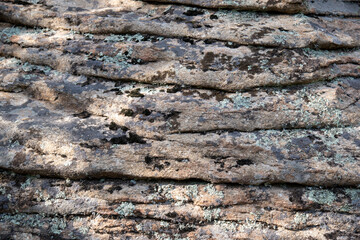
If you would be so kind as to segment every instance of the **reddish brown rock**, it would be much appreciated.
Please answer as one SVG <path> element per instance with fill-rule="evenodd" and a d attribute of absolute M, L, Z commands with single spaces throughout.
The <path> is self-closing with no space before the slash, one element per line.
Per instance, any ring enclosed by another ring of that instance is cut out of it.
<path fill-rule="evenodd" d="M 287 13 L 324 14 L 331 15 L 360 16 L 360 4 L 356 1 L 337 0 L 321 1 L 299 0 L 274 1 L 270 0 L 249 0 L 245 1 L 237 0 L 225 0 L 227 1 L 219 0 L 144 0 L 150 2 L 175 3 L 208 8 L 222 8 L 242 10 L 267 11 L 271 11 Z"/>
<path fill-rule="evenodd" d="M 360 138 L 360 97 L 359 4 L 354 1 L 229 1 L 210 0 L 106 1 L 4 0 L 0 4 L 0 146 L 0 239 L 275 239 L 359 239 L 360 205 Z"/>

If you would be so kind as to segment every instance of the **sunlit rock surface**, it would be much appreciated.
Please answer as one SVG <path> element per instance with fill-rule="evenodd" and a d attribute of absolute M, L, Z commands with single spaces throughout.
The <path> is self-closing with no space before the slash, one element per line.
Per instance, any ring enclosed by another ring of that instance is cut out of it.
<path fill-rule="evenodd" d="M 34 0 L 3 0 L 0 6 L 0 239 L 275 239 L 360 239 L 360 4 L 356 1 L 304 1 L 296 0 L 278 1 L 160 0 L 156 1 Z"/>

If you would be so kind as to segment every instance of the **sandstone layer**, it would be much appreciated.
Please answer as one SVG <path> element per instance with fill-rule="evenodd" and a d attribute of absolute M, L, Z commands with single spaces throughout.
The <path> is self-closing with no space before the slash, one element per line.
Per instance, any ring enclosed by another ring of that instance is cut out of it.
<path fill-rule="evenodd" d="M 174 0 L 142 1 L 110 1 L 4 0 L 0 5 L 0 239 L 360 239 L 360 26 L 359 3 L 355 1 L 263 1 Z"/>

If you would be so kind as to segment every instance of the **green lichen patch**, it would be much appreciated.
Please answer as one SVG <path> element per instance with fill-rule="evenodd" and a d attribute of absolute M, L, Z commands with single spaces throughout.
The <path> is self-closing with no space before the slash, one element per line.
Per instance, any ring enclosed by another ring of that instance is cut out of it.
<path fill-rule="evenodd" d="M 305 213 L 296 213 L 294 219 L 294 223 L 298 225 L 303 224 L 305 224 L 308 218 L 307 214 Z"/>
<path fill-rule="evenodd" d="M 115 209 L 115 213 L 116 211 L 121 217 L 125 217 L 132 216 L 134 215 L 135 205 L 134 205 L 130 202 L 124 202 L 120 204 L 120 206 Z"/>
<path fill-rule="evenodd" d="M 21 184 L 21 189 L 25 189 L 29 187 L 30 185 L 31 187 L 31 182 L 34 177 L 29 177 L 25 182 Z"/>
<path fill-rule="evenodd" d="M 153 42 L 156 41 L 160 41 L 164 39 L 164 37 L 143 35 L 138 33 L 136 34 L 132 34 L 118 35 L 112 34 L 109 36 L 105 37 L 104 41 L 107 42 L 136 42 L 149 41 Z"/>
<path fill-rule="evenodd" d="M 323 204 L 330 205 L 336 200 L 336 196 L 332 191 L 328 190 L 325 190 L 317 189 L 315 190 L 310 190 L 305 193 L 306 197 L 311 201 L 319 204 Z"/>
<path fill-rule="evenodd" d="M 356 206 L 360 207 L 360 189 L 345 189 L 345 193 L 350 197 L 352 205 L 356 205 Z"/>
<path fill-rule="evenodd" d="M 130 66 L 130 64 L 134 64 L 141 63 L 141 59 L 136 59 L 132 58 L 133 50 L 134 49 L 130 47 L 128 48 L 119 50 L 116 54 L 112 55 L 113 56 L 105 55 L 102 51 L 98 54 L 89 53 L 88 52 L 87 57 L 90 61 L 94 59 L 101 62 L 114 64 L 120 67 L 120 69 L 124 69 Z"/>
<path fill-rule="evenodd" d="M 216 190 L 215 186 L 212 184 L 208 184 L 204 187 L 204 191 L 208 193 L 210 195 L 218 197 L 222 199 L 224 198 L 224 193 L 221 191 Z"/>
<path fill-rule="evenodd" d="M 33 65 L 27 62 L 26 62 L 21 65 L 21 69 L 25 72 L 29 72 L 38 71 L 42 72 L 47 75 L 51 72 L 52 69 L 50 67 L 46 66 Z"/>
<path fill-rule="evenodd" d="M 236 109 L 245 108 L 250 108 L 251 104 L 250 98 L 243 95 L 244 94 L 238 93 L 232 96 L 231 97 L 231 98 L 234 104 L 234 106 Z"/>
<path fill-rule="evenodd" d="M 57 234 L 61 234 L 64 229 L 65 229 L 67 225 L 64 219 L 58 218 L 52 218 L 50 225 L 51 225 L 50 230 L 52 233 Z"/>
<path fill-rule="evenodd" d="M 13 215 L 9 214 L 0 214 L 0 225 L 2 221 L 3 222 L 10 223 L 20 227 L 43 228 L 47 227 L 48 225 L 49 229 L 43 229 L 48 231 L 53 234 L 61 234 L 67 226 L 65 219 L 57 217 L 51 217 L 51 219 L 43 218 L 45 217 L 39 214 L 17 214 Z"/>
<path fill-rule="evenodd" d="M 287 36 L 283 35 L 276 35 L 274 38 L 275 42 L 279 44 L 285 44 L 287 39 Z"/>
<path fill-rule="evenodd" d="M 89 33 L 85 33 L 84 36 L 86 40 L 93 40 L 94 39 L 94 35 Z"/>
<path fill-rule="evenodd" d="M 191 199 L 195 199 L 198 195 L 198 185 L 194 184 L 195 185 L 188 185 L 184 188 L 186 188 L 186 195 Z"/>
<path fill-rule="evenodd" d="M 234 233 L 238 231 L 239 224 L 235 222 L 231 221 L 215 221 L 215 225 L 219 226 L 221 229 L 225 231 Z"/>
<path fill-rule="evenodd" d="M 243 93 L 237 92 L 239 93 L 231 94 L 229 95 L 229 99 L 227 98 L 223 100 L 218 103 L 217 107 L 222 108 L 228 108 L 232 106 L 232 107 L 236 109 L 249 108 L 253 107 L 249 96 L 245 96 Z"/>
<path fill-rule="evenodd" d="M 144 36 L 140 34 L 130 35 L 129 34 L 123 35 L 117 35 L 111 34 L 111 35 L 105 38 L 104 41 L 107 42 L 117 42 L 132 41 L 139 42 L 143 40 L 144 38 Z"/>
<path fill-rule="evenodd" d="M 262 229 L 263 227 L 263 225 L 255 220 L 253 220 L 246 218 L 246 220 L 241 222 L 240 227 L 240 232 L 245 232 L 249 230 Z"/>
<path fill-rule="evenodd" d="M 28 29 L 21 27 L 12 27 L 10 28 L 6 28 L 1 31 L 0 32 L 0 39 L 6 43 L 10 43 L 10 39 L 12 36 L 26 33 L 26 30 Z"/>
<path fill-rule="evenodd" d="M 37 4 L 41 1 L 39 0 L 28 0 L 28 2 L 33 4 Z"/>
<path fill-rule="evenodd" d="M 234 10 L 220 10 L 215 13 L 215 15 L 219 18 L 226 18 L 232 21 L 238 22 L 257 21 L 257 20 L 260 15 L 264 16 L 267 14 L 263 14 L 252 12 L 241 11 L 241 12 Z"/>
<path fill-rule="evenodd" d="M 322 120 L 331 122 L 339 128 L 343 119 L 342 115 L 342 111 L 334 106 L 329 100 L 325 98 L 319 93 L 311 92 L 310 86 L 309 88 L 305 88 L 297 92 L 298 101 L 298 105 L 296 101 L 294 105 L 302 106 L 301 117 L 297 120 L 304 123 L 308 123 L 312 113 L 304 108 L 316 110 L 318 115 L 320 119 L 324 119 Z"/>
<path fill-rule="evenodd" d="M 231 6 L 241 6 L 240 2 L 239 1 L 229 0 L 224 0 L 223 3 L 224 4 Z"/>
<path fill-rule="evenodd" d="M 14 36 L 20 35 L 39 34 L 44 34 L 48 36 L 51 35 L 53 35 L 57 32 L 48 28 L 41 28 L 37 27 L 32 29 L 30 28 L 21 27 L 13 26 L 14 27 L 5 28 L 1 31 L 0 32 L 0 40 L 6 43 L 10 43 L 11 41 L 11 37 Z"/>
<path fill-rule="evenodd" d="M 12 224 L 19 226 L 26 226 L 35 228 L 36 227 L 41 227 L 43 224 L 43 217 L 37 214 L 36 215 L 18 214 L 13 215 L 9 214 L 0 214 L 0 222 L 9 222 Z"/>
<path fill-rule="evenodd" d="M 212 209 L 210 208 L 205 208 L 204 211 L 204 218 L 205 220 L 210 222 L 211 221 L 217 219 L 219 219 L 221 211 L 219 208 Z"/>

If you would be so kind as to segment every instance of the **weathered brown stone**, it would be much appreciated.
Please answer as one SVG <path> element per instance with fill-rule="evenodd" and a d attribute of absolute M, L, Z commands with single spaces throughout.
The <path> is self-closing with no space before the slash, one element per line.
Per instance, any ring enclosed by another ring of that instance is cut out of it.
<path fill-rule="evenodd" d="M 324 14 L 331 15 L 360 16 L 360 4 L 356 1 L 342 1 L 334 0 L 322 1 L 300 0 L 273 1 L 271 0 L 249 0 L 245 1 L 237 0 L 190 0 L 144 0 L 150 2 L 177 3 L 208 8 L 222 8 L 242 10 L 267 11 L 273 11 L 287 13 Z"/>
<path fill-rule="evenodd" d="M 185 183 L 137 181 L 133 180 L 113 180 L 93 181 L 85 180 L 81 181 L 61 180 L 32 177 L 24 177 L 2 171 L 0 181 L 1 190 L 6 197 L 3 201 L 5 208 L 1 209 L 0 220 L 7 223 L 0 227 L 4 236 L 13 232 L 38 236 L 55 236 L 85 238 L 89 236 L 105 239 L 120 233 L 129 232 L 152 239 L 174 235 L 181 238 L 199 239 L 201 235 L 216 238 L 220 236 L 235 238 L 248 237 L 262 240 L 264 236 L 275 236 L 291 239 L 303 239 L 315 229 L 326 226 L 317 234 L 330 235 L 337 231 L 337 222 L 342 221 L 342 228 L 349 232 L 338 235 L 356 238 L 359 234 L 351 233 L 358 229 L 359 217 L 355 214 L 360 212 L 356 201 L 360 194 L 359 189 L 343 188 L 333 188 L 329 189 L 282 186 L 234 186 L 205 184 L 198 182 Z M 17 214 L 11 214 L 11 209 L 18 209 Z M 59 215 L 71 216 L 63 218 L 55 217 Z M 33 231 L 34 226 L 39 231 Z M 20 232 L 18 226 L 22 226 Z"/>
<path fill-rule="evenodd" d="M 159 0 L 155 1 L 45 0 L 4 0 L 0 4 L 0 128 L 0 239 L 275 239 L 360 239 L 360 191 L 360 55 L 359 4 L 355 1 L 275 1 Z"/>
<path fill-rule="evenodd" d="M 198 87 L 212 88 L 229 91 L 233 91 L 262 86 L 286 85 L 313 82 L 324 79 L 328 80 L 340 77 L 359 77 L 360 50 L 348 51 L 318 51 L 310 49 L 293 50 L 287 49 L 267 49 L 244 46 L 233 48 L 225 43 L 206 43 L 202 41 L 194 45 L 183 40 L 173 39 L 164 39 L 139 35 L 120 35 L 92 37 L 62 31 L 40 32 L 36 30 L 21 28 L 12 28 L 8 26 L 3 28 L 3 44 L 0 48 L 0 54 L 6 56 L 14 56 L 28 62 L 35 64 L 47 65 L 58 70 L 81 75 L 99 77 L 115 80 L 131 80 L 148 83 L 154 83 L 183 84 Z"/>
<path fill-rule="evenodd" d="M 357 145 L 359 117 L 358 80 L 347 78 L 326 85 L 322 83 L 294 89 L 288 88 L 265 90 L 258 89 L 248 93 L 224 93 L 216 100 L 217 91 L 185 89 L 175 93 L 168 93 L 170 88 L 165 86 L 151 87 L 146 85 L 126 84 L 117 87 L 110 81 L 81 87 L 86 78 L 57 73 L 36 65 L 22 64 L 15 59 L 4 59 L 3 77 L 8 80 L 5 85 L 13 88 L 16 84 L 29 78 L 28 84 L 21 93 L 3 92 L 1 97 L 4 102 L 1 110 L 4 121 L 3 135 L 7 158 L 3 159 L 0 166 L 16 171 L 74 178 L 93 177 L 118 177 L 127 176 L 143 178 L 198 179 L 214 182 L 226 182 L 246 184 L 279 183 L 294 183 L 310 185 L 360 185 L 358 176 L 359 168 L 357 161 L 359 150 Z M 22 105 L 15 105 L 11 99 L 17 99 Z M 27 70 L 36 72 L 31 75 L 24 74 Z M 15 141 L 20 143 L 9 152 Z M 9 131 L 10 126 L 18 131 Z M 330 126 L 335 128 L 325 129 Z"/>
<path fill-rule="evenodd" d="M 360 24 L 356 18 L 324 17 L 310 17 L 303 15 L 271 15 L 264 13 L 231 11 L 223 10 L 205 10 L 202 14 L 194 16 L 185 13 L 190 10 L 183 6 L 156 5 L 141 3 L 137 1 L 131 1 L 116 8 L 78 11 L 72 8 L 51 8 L 39 5 L 21 5 L 4 2 L 0 4 L 0 20 L 16 23 L 21 23 L 27 26 L 57 29 L 63 29 L 95 34 L 108 33 L 118 34 L 133 33 L 149 34 L 167 37 L 187 37 L 204 40 L 209 39 L 213 40 L 228 41 L 239 44 L 272 47 L 283 47 L 290 48 L 311 47 L 315 46 L 322 49 L 337 48 L 351 48 L 360 46 L 359 28 Z M 168 11 L 169 6 L 174 9 Z M 210 16 L 218 16 L 216 19 Z"/>

